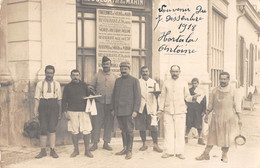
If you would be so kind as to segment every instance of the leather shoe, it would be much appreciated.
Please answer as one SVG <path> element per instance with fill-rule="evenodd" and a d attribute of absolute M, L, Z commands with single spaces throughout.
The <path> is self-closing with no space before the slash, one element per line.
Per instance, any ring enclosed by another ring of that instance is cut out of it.
<path fill-rule="evenodd" d="M 182 154 L 176 154 L 176 158 L 177 157 L 180 159 L 185 159 L 184 155 Z"/>
<path fill-rule="evenodd" d="M 118 152 L 114 155 L 125 155 L 127 152 L 126 148 L 125 148 L 119 152 Z"/>
<path fill-rule="evenodd" d="M 210 158 L 209 154 L 206 154 L 204 153 L 199 156 L 194 159 L 198 160 L 209 160 Z"/>
<path fill-rule="evenodd" d="M 58 158 L 59 157 L 55 151 L 55 150 L 51 148 L 50 155 L 51 156 L 54 158 Z"/>
<path fill-rule="evenodd" d="M 160 157 L 165 158 L 170 158 L 168 157 L 175 156 L 170 154 L 165 153 Z"/>
<path fill-rule="evenodd" d="M 143 151 L 144 151 L 148 149 L 148 146 L 146 145 L 144 145 L 138 150 Z"/>
<path fill-rule="evenodd" d="M 96 151 L 94 150 L 98 149 L 98 147 L 97 143 L 94 143 L 90 149 L 90 151 Z"/>
<path fill-rule="evenodd" d="M 155 151 L 159 153 L 162 153 L 164 151 L 157 145 L 159 144 L 154 144 L 153 149 Z"/>
<path fill-rule="evenodd" d="M 132 152 L 128 151 L 126 154 L 125 159 L 127 159 L 127 160 L 132 158 Z"/>
<path fill-rule="evenodd" d="M 72 157 L 77 157 L 75 156 L 79 155 L 79 151 L 78 150 L 74 150 L 74 152 L 69 156 Z"/>
<path fill-rule="evenodd" d="M 110 151 L 112 151 L 112 147 L 110 147 L 108 143 L 104 143 L 103 145 L 103 149 Z"/>
<path fill-rule="evenodd" d="M 85 156 L 90 157 L 88 158 L 93 158 L 94 157 L 90 150 L 85 150 Z"/>
<path fill-rule="evenodd" d="M 43 157 L 47 156 L 46 149 L 41 149 L 40 153 L 36 156 L 34 157 L 38 159 L 39 159 Z"/>

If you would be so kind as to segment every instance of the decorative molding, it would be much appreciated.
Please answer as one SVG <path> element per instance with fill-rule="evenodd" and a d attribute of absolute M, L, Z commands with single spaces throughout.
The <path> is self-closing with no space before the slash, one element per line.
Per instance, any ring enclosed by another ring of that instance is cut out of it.
<path fill-rule="evenodd" d="M 215 10 L 221 15 L 225 18 L 229 17 L 228 16 L 228 8 L 229 2 L 226 0 L 213 0 L 212 2 L 212 6 L 214 10 Z"/>
<path fill-rule="evenodd" d="M 260 17 L 259 15 L 252 5 L 248 0 L 237 0 L 237 6 L 240 11 L 243 12 L 243 10 L 244 10 L 246 18 L 248 19 L 257 30 L 260 30 Z"/>

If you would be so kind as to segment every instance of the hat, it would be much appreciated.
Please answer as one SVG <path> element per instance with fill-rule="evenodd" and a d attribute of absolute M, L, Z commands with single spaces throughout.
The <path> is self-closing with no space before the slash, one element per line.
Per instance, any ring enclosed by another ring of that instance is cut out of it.
<path fill-rule="evenodd" d="M 102 62 L 103 63 L 109 61 L 111 61 L 108 57 L 104 56 L 103 55 Z"/>
<path fill-rule="evenodd" d="M 28 121 L 29 122 L 24 123 L 24 129 L 23 134 L 25 137 L 32 138 L 38 138 L 39 140 L 40 134 L 40 125 L 39 121 L 35 119 L 32 119 Z"/>
<path fill-rule="evenodd" d="M 130 69 L 130 63 L 127 61 L 123 61 L 125 62 L 121 62 L 119 66 L 122 67 L 129 67 Z"/>

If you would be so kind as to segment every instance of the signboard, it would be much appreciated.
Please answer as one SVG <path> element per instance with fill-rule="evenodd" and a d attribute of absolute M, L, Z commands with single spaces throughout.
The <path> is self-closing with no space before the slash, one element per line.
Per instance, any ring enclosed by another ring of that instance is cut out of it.
<path fill-rule="evenodd" d="M 81 1 L 82 5 L 92 5 L 107 6 L 120 7 L 135 8 L 144 9 L 145 5 L 145 0 L 83 0 Z"/>
<path fill-rule="evenodd" d="M 97 9 L 97 38 L 96 42 L 97 42 L 96 46 L 97 60 L 96 58 L 97 66 L 97 71 L 103 67 L 101 65 L 102 61 L 102 57 L 105 56 L 109 57 L 111 59 L 112 63 L 111 71 L 115 73 L 115 74 L 119 74 L 120 72 L 119 66 L 120 62 L 125 61 L 129 61 L 131 64 L 131 49 L 132 51 L 131 43 L 132 13 L 131 11 L 111 10 L 101 9 Z"/>

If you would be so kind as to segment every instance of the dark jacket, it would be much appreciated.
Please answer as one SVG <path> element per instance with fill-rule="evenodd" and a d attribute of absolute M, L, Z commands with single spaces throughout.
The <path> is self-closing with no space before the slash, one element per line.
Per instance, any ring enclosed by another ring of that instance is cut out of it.
<path fill-rule="evenodd" d="M 90 94 L 90 92 L 87 84 L 81 81 L 79 83 L 75 83 L 71 82 L 64 87 L 62 99 L 62 110 L 63 112 L 68 111 L 85 111 L 86 105 L 86 100 L 82 98 L 89 96 Z"/>
<path fill-rule="evenodd" d="M 112 98 L 113 107 L 116 116 L 127 116 L 132 115 L 133 111 L 138 112 L 140 107 L 141 99 L 141 94 L 139 80 L 130 75 L 126 76 L 128 77 L 121 77 L 117 79 L 116 80 L 113 93 L 113 100 Z"/>

